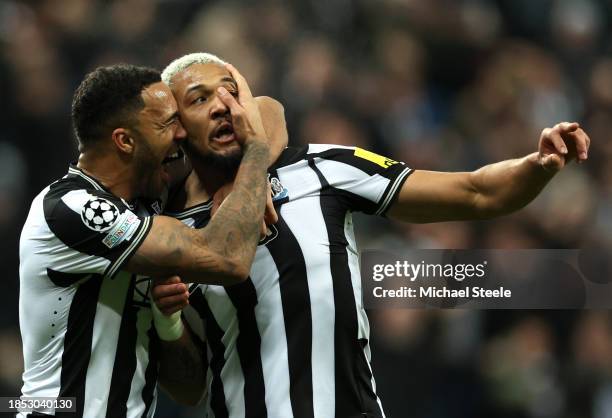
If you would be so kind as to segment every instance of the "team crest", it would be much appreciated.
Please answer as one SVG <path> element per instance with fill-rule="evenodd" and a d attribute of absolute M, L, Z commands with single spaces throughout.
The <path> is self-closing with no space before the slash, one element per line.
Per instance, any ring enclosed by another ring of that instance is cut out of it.
<path fill-rule="evenodd" d="M 269 176 L 269 181 L 271 186 L 272 192 L 272 200 L 275 201 L 280 200 L 288 196 L 288 189 L 283 186 L 280 181 L 277 177 L 274 177 L 270 178 Z"/>
<path fill-rule="evenodd" d="M 111 228 L 119 215 L 119 212 L 117 208 L 113 203 L 106 199 L 97 197 L 91 197 L 83 207 L 81 214 L 81 218 L 83 222 L 88 228 L 97 232 L 102 232 Z"/>

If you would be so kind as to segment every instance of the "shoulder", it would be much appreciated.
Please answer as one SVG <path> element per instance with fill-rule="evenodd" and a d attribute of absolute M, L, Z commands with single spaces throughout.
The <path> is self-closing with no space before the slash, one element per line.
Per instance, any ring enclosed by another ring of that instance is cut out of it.
<path fill-rule="evenodd" d="M 44 214 L 47 221 L 52 223 L 72 220 L 76 217 L 80 217 L 82 222 L 88 227 L 96 231 L 101 231 L 110 226 L 119 214 L 131 209 L 126 202 L 109 192 L 74 177 L 66 177 L 51 185 L 44 196 L 43 201 Z"/>
<path fill-rule="evenodd" d="M 335 156 L 353 154 L 356 148 L 329 144 L 308 144 L 300 147 L 287 147 L 281 154 L 277 161 L 272 165 L 271 170 L 277 169 L 283 167 L 302 161 L 311 160 L 318 157 L 325 158 L 332 158 Z"/>

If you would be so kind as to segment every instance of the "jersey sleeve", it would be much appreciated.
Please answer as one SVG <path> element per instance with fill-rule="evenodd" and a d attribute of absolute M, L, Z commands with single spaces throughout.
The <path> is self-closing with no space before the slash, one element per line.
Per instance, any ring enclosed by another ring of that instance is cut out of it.
<path fill-rule="evenodd" d="M 311 166 L 317 173 L 322 184 L 322 193 L 328 192 L 336 194 L 344 200 L 349 210 L 384 216 L 399 192 L 404 182 L 413 171 L 402 162 L 399 162 L 358 147 L 342 147 L 338 146 L 313 144 L 309 146 L 308 157 Z"/>
<path fill-rule="evenodd" d="M 97 273 L 106 276 L 113 277 L 134 253 L 147 236 L 152 224 L 152 217 L 137 216 L 124 201 L 105 191 L 97 190 L 76 189 L 65 192 L 51 190 L 44 201 L 43 207 L 45 219 L 51 231 L 64 245 L 55 249 L 56 255 L 52 258 L 64 272 L 80 273 L 79 269 L 85 269 L 90 273 Z M 79 253 L 83 259 L 79 261 Z"/>

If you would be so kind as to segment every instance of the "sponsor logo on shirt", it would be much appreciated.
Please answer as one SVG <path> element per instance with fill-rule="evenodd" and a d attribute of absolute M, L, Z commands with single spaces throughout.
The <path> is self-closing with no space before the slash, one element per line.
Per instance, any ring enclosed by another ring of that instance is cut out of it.
<path fill-rule="evenodd" d="M 120 215 L 119 220 L 102 241 L 108 248 L 113 248 L 122 242 L 130 239 L 142 221 L 131 211 L 126 211 Z"/>
<path fill-rule="evenodd" d="M 369 161 L 374 163 L 384 168 L 387 168 L 393 165 L 398 164 L 398 162 L 389 158 L 380 155 L 357 147 L 354 153 L 355 156 Z"/>

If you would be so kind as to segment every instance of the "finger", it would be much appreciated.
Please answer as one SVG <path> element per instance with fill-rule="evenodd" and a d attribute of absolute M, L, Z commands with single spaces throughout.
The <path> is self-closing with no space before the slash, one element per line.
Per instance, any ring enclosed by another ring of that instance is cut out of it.
<path fill-rule="evenodd" d="M 243 113 L 244 109 L 240 104 L 234 97 L 234 96 L 227 91 L 224 87 L 218 87 L 217 94 L 221 101 L 230 109 L 230 113 L 234 116 L 234 114 Z"/>
<path fill-rule="evenodd" d="M 253 97 L 249 86 L 245 78 L 234 66 L 230 64 L 226 64 L 226 67 L 237 84 L 240 102 L 242 102 L 242 99 L 248 99 Z"/>
<path fill-rule="evenodd" d="M 588 143 L 589 139 L 584 131 L 580 129 L 572 133 L 571 136 L 576 148 L 577 158 L 579 162 L 587 160 L 588 156 L 588 147 L 589 147 Z"/>
<path fill-rule="evenodd" d="M 218 87 L 217 92 L 220 99 L 227 106 L 230 111 L 233 127 L 236 134 L 236 138 L 241 144 L 246 138 L 249 125 L 245 110 L 227 90 L 223 87 Z"/>
<path fill-rule="evenodd" d="M 155 302 L 158 308 L 161 310 L 178 307 L 181 308 L 187 305 L 188 300 L 189 296 L 188 294 L 179 294 L 181 295 L 168 296 L 163 298 L 156 301 Z"/>
<path fill-rule="evenodd" d="M 552 144 L 556 151 L 563 155 L 568 153 L 568 150 L 559 132 L 560 131 L 556 129 L 552 129 L 546 128 L 542 133 L 542 140 L 548 142 Z"/>
<path fill-rule="evenodd" d="M 162 308 L 158 308 L 164 315 L 169 316 L 177 312 L 179 312 L 187 306 L 189 305 L 188 299 L 185 303 L 173 305 L 166 307 Z"/>
<path fill-rule="evenodd" d="M 579 124 L 576 122 L 563 122 L 558 124 L 557 124 L 555 128 L 558 128 L 560 131 L 565 132 L 571 132 L 575 131 L 579 128 Z"/>
<path fill-rule="evenodd" d="M 546 171 L 556 172 L 562 169 L 564 165 L 564 158 L 556 154 L 550 154 L 546 156 L 541 160 L 542 165 Z"/>
<path fill-rule="evenodd" d="M 278 222 L 278 215 L 276 211 L 273 203 L 271 194 L 268 194 L 264 216 L 264 220 L 267 225 L 269 225 L 274 224 Z"/>
<path fill-rule="evenodd" d="M 163 285 L 181 283 L 181 281 L 180 277 L 175 275 L 176 276 L 170 276 L 162 279 L 158 278 L 159 279 L 154 279 L 154 285 Z"/>
<path fill-rule="evenodd" d="M 167 285 L 161 285 L 157 286 L 152 289 L 152 297 L 156 301 L 165 297 L 172 296 L 180 294 L 188 293 L 187 286 L 182 283 L 177 284 Z"/>

